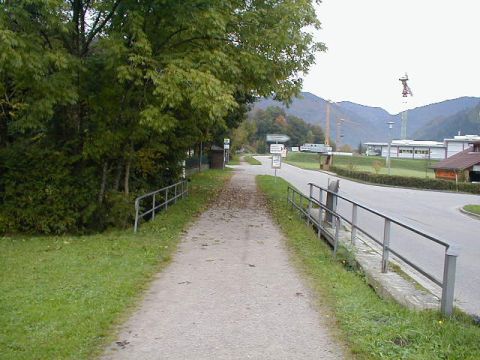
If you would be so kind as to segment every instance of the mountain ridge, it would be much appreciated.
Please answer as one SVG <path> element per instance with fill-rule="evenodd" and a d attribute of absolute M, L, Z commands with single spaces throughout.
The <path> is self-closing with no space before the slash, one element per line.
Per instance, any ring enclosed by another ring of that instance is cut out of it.
<path fill-rule="evenodd" d="M 332 104 L 330 119 L 330 137 L 333 141 L 340 140 L 341 144 L 348 144 L 355 147 L 361 142 L 387 141 L 389 137 L 387 124 L 388 120 L 395 122 L 392 132 L 392 138 L 400 138 L 400 128 L 401 114 L 391 114 L 383 108 L 359 104 L 349 101 L 341 101 Z M 446 121 L 458 113 L 468 111 L 480 105 L 480 98 L 464 96 L 454 99 L 450 99 L 435 103 L 414 108 L 408 111 L 407 138 L 424 137 L 430 135 L 438 137 L 435 127 L 448 123 L 451 132 L 452 125 Z M 281 103 L 270 99 L 262 99 L 255 103 L 252 111 L 259 109 L 264 109 L 270 106 L 277 106 L 284 109 L 286 113 L 302 118 L 309 123 L 319 125 L 324 129 L 326 128 L 326 100 L 308 92 L 302 92 L 299 97 L 295 98 L 288 107 Z M 452 137 L 458 133 L 456 131 L 446 137 Z M 342 136 L 337 138 L 337 129 Z M 345 119 L 341 123 L 339 119 Z"/>

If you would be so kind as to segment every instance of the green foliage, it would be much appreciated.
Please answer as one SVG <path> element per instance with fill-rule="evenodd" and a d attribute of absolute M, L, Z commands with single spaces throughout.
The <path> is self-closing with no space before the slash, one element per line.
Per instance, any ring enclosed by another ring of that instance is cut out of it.
<path fill-rule="evenodd" d="M 476 194 L 480 194 L 480 184 L 462 183 L 457 184 L 453 181 L 451 181 L 436 179 L 409 177 L 370 173 L 357 171 L 353 171 L 340 167 L 333 166 L 329 169 L 339 175 L 367 182 L 395 186 L 417 188 L 422 189 L 441 190 L 458 191 Z"/>
<path fill-rule="evenodd" d="M 0 237 L 0 310 L 0 346 L 2 359 L 94 359 L 107 343 L 113 340 L 116 325 L 123 320 L 125 315 L 140 298 L 155 273 L 168 264 L 183 230 L 215 197 L 230 173 L 218 171 L 208 171 L 194 176 L 191 183 L 189 196 L 173 205 L 165 212 L 158 213 L 154 221 L 142 224 L 137 234 L 133 234 L 132 228 L 122 231 L 118 230 L 90 236 Z"/>
<path fill-rule="evenodd" d="M 57 200 L 70 193 L 79 194 L 81 205 L 55 205 L 50 201 L 44 203 L 44 218 L 49 213 L 56 214 L 50 222 L 43 218 L 36 224 L 34 212 L 27 221 L 3 214 L 1 222 L 11 231 L 63 232 L 90 228 L 92 223 L 105 225 L 114 223 L 112 216 L 129 219 L 117 212 L 136 193 L 173 182 L 180 172 L 179 163 L 187 158 L 187 152 L 201 143 L 209 145 L 221 139 L 244 119 L 249 104 L 258 96 L 272 96 L 285 102 L 301 90 L 301 76 L 313 64 L 315 52 L 324 50 L 324 45 L 315 42 L 306 29 L 320 27 L 311 0 L 283 0 L 253 2 L 192 0 L 117 1 L 20 0 L 3 2 L 0 8 L 0 154 L 0 176 L 10 179 L 0 190 L 0 201 L 10 208 L 25 208 L 20 202 L 32 195 L 16 196 L 22 185 L 28 164 L 20 171 L 6 163 L 8 157 L 17 159 L 21 154 L 14 154 L 17 143 L 42 141 L 43 146 L 53 152 L 36 159 L 39 168 L 56 168 L 56 186 L 63 182 L 68 189 L 55 191 Z M 24 190 L 32 191 L 50 182 L 48 172 L 37 170 L 37 185 L 30 176 Z M 87 181 L 89 197 L 84 196 L 80 179 Z M 35 203 L 41 203 L 43 198 L 36 194 Z M 117 199 L 119 193 L 124 193 L 124 202 Z M 28 156 L 25 161 L 33 161 L 34 157 Z M 109 205 L 116 209 L 109 214 Z"/>
<path fill-rule="evenodd" d="M 77 157 L 69 156 L 63 152 L 47 146 L 40 142 L 18 142 L 2 153 L 5 172 L 1 180 L 1 185 L 4 190 L 4 194 L 2 199 L 0 232 L 21 231 L 53 234 L 76 231 L 86 226 L 93 226 L 94 215 L 97 209 L 95 199 L 95 174 L 93 168 L 83 168 Z"/>
<path fill-rule="evenodd" d="M 333 259 L 331 250 L 324 241 L 319 241 L 316 234 L 286 203 L 285 198 L 288 183 L 279 177 L 275 183 L 273 176 L 258 176 L 257 180 L 260 188 L 266 195 L 268 206 L 286 237 L 288 245 L 292 250 L 294 258 L 309 279 L 322 304 L 328 304 L 333 313 L 335 320 L 331 322 L 339 325 L 341 331 L 340 335 L 349 346 L 356 359 L 419 359 L 426 360 L 449 359 L 476 359 L 480 357 L 480 345 L 478 341 L 480 329 L 471 317 L 456 311 L 450 319 L 443 318 L 438 311 L 413 311 L 393 302 L 380 299 L 370 286 L 365 281 L 361 273 L 356 272 L 351 265 L 351 258 L 347 252 L 344 259 Z"/>
<path fill-rule="evenodd" d="M 285 134 L 291 138 L 285 145 L 290 146 L 299 146 L 305 143 L 324 143 L 324 135 L 322 129 L 318 126 L 312 125 L 297 117 L 291 115 L 287 115 L 284 110 L 278 107 L 269 107 L 264 110 L 260 109 L 254 112 L 251 119 L 245 121 L 234 134 L 234 139 L 237 144 L 237 148 L 248 144 L 255 147 L 258 153 L 263 153 L 268 152 L 266 141 L 266 135 L 270 133 Z"/>

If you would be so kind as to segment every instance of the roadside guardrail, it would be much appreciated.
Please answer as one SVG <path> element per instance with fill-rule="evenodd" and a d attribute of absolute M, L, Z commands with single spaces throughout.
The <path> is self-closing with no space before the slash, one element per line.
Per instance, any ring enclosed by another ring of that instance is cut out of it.
<path fill-rule="evenodd" d="M 135 214 L 134 233 L 136 233 L 141 219 L 151 214 L 151 219 L 154 219 L 157 209 L 167 209 L 170 203 L 176 203 L 178 198 L 183 198 L 188 195 L 188 180 L 183 180 L 171 185 L 149 193 L 140 196 L 135 199 Z M 148 202 L 148 205 L 141 206 L 141 201 L 151 198 L 151 202 Z M 149 210 L 142 212 L 141 210 L 149 207 Z"/>
<path fill-rule="evenodd" d="M 452 314 L 453 309 L 456 263 L 459 252 L 457 248 L 435 236 L 405 223 L 337 193 L 309 182 L 309 196 L 305 195 L 292 186 L 288 186 L 287 193 L 287 202 L 307 218 L 307 223 L 316 225 L 319 236 L 323 234 L 333 247 L 333 252 L 335 257 L 339 243 L 339 233 L 342 221 L 351 226 L 351 236 L 350 241 L 354 245 L 359 232 L 364 235 L 382 248 L 381 269 L 384 274 L 388 271 L 390 253 L 401 260 L 420 274 L 441 288 L 441 313 L 448 316 Z M 392 223 L 444 248 L 443 278 L 439 279 L 412 260 L 392 249 L 391 245 L 391 227 Z M 358 212 L 359 208 L 382 219 L 383 219 L 383 238 L 378 238 L 360 226 L 358 219 Z M 351 205 L 351 211 L 349 216 L 342 215 L 337 210 L 337 203 L 340 199 Z M 327 207 L 327 196 L 333 199 Z M 318 208 L 318 215 L 313 213 L 313 208 Z M 314 196 L 314 192 L 318 193 L 318 198 Z"/>

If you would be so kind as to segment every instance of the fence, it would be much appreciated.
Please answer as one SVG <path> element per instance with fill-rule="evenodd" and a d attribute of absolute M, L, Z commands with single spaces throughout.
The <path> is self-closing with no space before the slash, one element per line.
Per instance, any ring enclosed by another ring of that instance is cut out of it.
<path fill-rule="evenodd" d="M 379 212 L 341 195 L 309 182 L 309 197 L 289 185 L 287 192 L 287 201 L 305 216 L 308 223 L 312 223 L 317 227 L 319 236 L 324 235 L 333 247 L 335 256 L 338 247 L 340 227 L 342 220 L 351 226 L 351 243 L 354 244 L 359 232 L 380 246 L 382 250 L 381 268 L 384 273 L 388 272 L 389 259 L 390 253 L 396 257 L 441 288 L 441 312 L 445 315 L 451 315 L 453 310 L 454 291 L 456 267 L 456 260 L 459 254 L 457 249 L 441 239 Z M 440 280 L 412 260 L 392 249 L 391 245 L 391 229 L 392 223 L 431 242 L 444 248 L 443 273 L 443 278 Z M 379 239 L 368 231 L 359 225 L 358 213 L 359 208 L 383 220 L 383 238 Z M 342 200 L 351 205 L 351 213 L 346 216 L 337 211 L 337 200 Z M 332 197 L 334 206 L 327 206 L 327 197 Z M 318 215 L 316 216 L 314 209 L 318 208 Z M 314 196 L 315 190 L 318 194 L 318 198 Z"/>
<path fill-rule="evenodd" d="M 163 188 L 138 197 L 135 200 L 135 214 L 134 233 L 136 233 L 141 219 L 148 215 L 151 215 L 151 219 L 154 219 L 157 209 L 167 209 L 169 204 L 173 202 L 176 203 L 178 198 L 183 198 L 188 195 L 188 180 L 183 180 L 171 185 Z M 147 206 L 142 206 L 141 201 L 151 197 L 152 199 L 150 203 L 149 201 Z M 141 208 L 147 208 L 150 207 L 150 209 L 143 212 L 141 212 Z"/>

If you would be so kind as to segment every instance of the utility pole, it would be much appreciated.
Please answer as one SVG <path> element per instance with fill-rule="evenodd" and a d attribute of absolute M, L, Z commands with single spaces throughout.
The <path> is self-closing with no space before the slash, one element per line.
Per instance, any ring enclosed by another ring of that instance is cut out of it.
<path fill-rule="evenodd" d="M 325 133 L 326 131 L 325 138 L 325 143 L 328 147 L 330 144 L 330 105 L 331 101 L 329 100 L 327 100 L 326 107 L 326 128 Z"/>
<path fill-rule="evenodd" d="M 388 127 L 388 136 L 389 136 L 387 157 L 386 159 L 388 171 L 388 175 L 391 175 L 391 161 L 390 157 L 391 149 L 391 144 L 392 140 L 391 135 L 391 130 L 393 126 L 394 122 L 390 121 L 388 123 L 387 121 Z"/>

